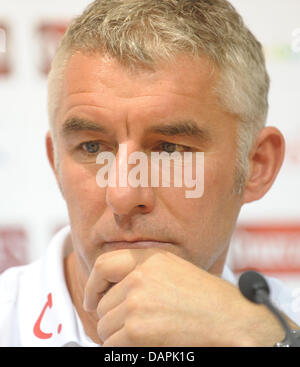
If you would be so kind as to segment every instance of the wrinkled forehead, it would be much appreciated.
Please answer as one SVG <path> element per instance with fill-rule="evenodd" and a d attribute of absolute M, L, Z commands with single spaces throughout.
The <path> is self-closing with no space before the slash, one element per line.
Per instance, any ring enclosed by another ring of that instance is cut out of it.
<path fill-rule="evenodd" d="M 156 68 L 144 68 L 140 66 L 136 69 L 130 68 L 109 55 L 96 52 L 77 52 L 72 53 L 68 58 L 60 75 L 61 87 L 52 82 L 52 102 L 49 98 L 49 107 L 50 126 L 55 145 L 58 137 L 62 131 L 62 127 L 66 120 L 73 117 L 86 118 L 90 121 L 99 123 L 104 118 L 105 122 L 116 129 L 120 126 L 114 122 L 123 121 L 128 113 L 128 109 L 123 107 L 127 102 L 132 101 L 129 112 L 134 114 L 136 118 L 132 119 L 132 126 L 135 126 L 137 120 L 140 128 L 147 129 L 151 124 L 188 121 L 200 122 L 200 128 L 218 129 L 231 126 L 236 130 L 236 117 L 228 113 L 221 100 L 217 88 L 221 72 L 206 56 L 198 57 L 187 54 L 179 54 L 172 60 L 157 63 Z M 112 112 L 104 115 L 96 114 L 91 115 L 91 108 L 88 115 L 83 116 L 81 107 L 90 107 L 95 104 L 103 106 Z M 68 113 L 72 107 L 78 108 L 75 115 Z M 57 57 L 56 71 L 63 63 Z M 52 81 L 59 74 L 54 70 Z M 152 95 L 151 104 L 147 103 Z"/>
<path fill-rule="evenodd" d="M 197 57 L 186 54 L 179 54 L 171 60 L 162 60 L 157 62 L 157 64 L 150 68 L 139 65 L 133 66 L 124 65 L 115 58 L 100 53 L 88 54 L 80 52 L 76 52 L 71 55 L 66 66 L 64 74 L 64 95 L 85 91 L 88 88 L 92 91 L 101 89 L 101 84 L 105 84 L 106 87 L 112 89 L 117 88 L 120 95 L 134 94 L 139 92 L 138 86 L 141 85 L 144 90 L 149 86 L 149 90 L 156 83 L 162 87 L 167 85 L 184 92 L 197 93 L 201 90 L 210 91 L 212 86 L 218 75 L 217 67 L 206 57 Z"/>
<path fill-rule="evenodd" d="M 137 144 L 141 143 L 146 135 L 149 138 L 153 136 L 169 137 L 175 141 L 179 136 L 182 144 L 217 141 L 226 129 L 230 127 L 235 130 L 235 122 L 220 107 L 214 94 L 215 76 L 211 64 L 206 60 L 194 60 L 185 56 L 178 57 L 176 62 L 163 63 L 154 70 L 140 69 L 136 71 L 127 68 L 115 59 L 103 57 L 99 55 L 87 55 L 80 53 L 75 53 L 70 59 L 65 71 L 63 97 L 60 102 L 61 107 L 58 121 L 57 130 L 62 139 L 72 136 L 104 136 L 111 141 L 124 141 L 128 139 Z"/>

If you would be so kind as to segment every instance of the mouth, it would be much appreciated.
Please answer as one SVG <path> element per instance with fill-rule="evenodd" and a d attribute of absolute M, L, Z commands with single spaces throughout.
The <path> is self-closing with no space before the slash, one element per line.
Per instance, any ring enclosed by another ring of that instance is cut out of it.
<path fill-rule="evenodd" d="M 140 249 L 155 248 L 166 249 L 171 246 L 172 246 L 172 243 L 160 241 L 146 240 L 138 240 L 136 241 L 118 241 L 104 242 L 103 247 L 103 249 L 107 250 L 130 249 Z"/>

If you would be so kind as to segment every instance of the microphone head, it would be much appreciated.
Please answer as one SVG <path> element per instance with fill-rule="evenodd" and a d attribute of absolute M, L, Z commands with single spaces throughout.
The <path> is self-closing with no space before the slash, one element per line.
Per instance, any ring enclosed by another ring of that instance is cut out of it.
<path fill-rule="evenodd" d="M 246 298 L 252 302 L 257 303 L 262 303 L 261 297 L 259 297 L 259 291 L 263 291 L 264 293 L 268 295 L 270 294 L 270 290 L 267 282 L 263 276 L 257 272 L 253 271 L 247 271 L 242 274 L 239 279 L 239 288 L 241 292 Z"/>

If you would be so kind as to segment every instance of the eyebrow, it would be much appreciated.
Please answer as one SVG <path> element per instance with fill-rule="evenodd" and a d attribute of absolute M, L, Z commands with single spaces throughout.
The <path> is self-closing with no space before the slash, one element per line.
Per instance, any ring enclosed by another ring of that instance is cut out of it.
<path fill-rule="evenodd" d="M 108 133 L 108 130 L 103 126 L 98 123 L 82 118 L 73 117 L 68 119 L 63 123 L 62 130 L 62 134 L 65 136 L 70 134 L 71 133 L 81 131 L 91 131 L 98 132 L 106 134 Z"/>
<path fill-rule="evenodd" d="M 200 128 L 195 121 L 191 120 L 187 120 L 185 121 L 180 121 L 172 123 L 166 124 L 157 125 L 149 127 L 146 131 L 148 133 L 155 133 L 160 134 L 166 136 L 180 136 L 195 137 L 200 138 L 204 140 L 210 140 L 210 134 L 207 129 Z"/>
<path fill-rule="evenodd" d="M 180 136 L 193 137 L 200 138 L 204 140 L 210 140 L 210 135 L 207 129 L 200 128 L 195 121 L 191 120 L 186 120 L 184 121 L 179 121 L 172 123 L 155 125 L 150 127 L 146 129 L 146 134 L 153 133 L 160 134 L 166 136 Z M 104 134 L 108 134 L 108 129 L 98 123 L 91 121 L 87 119 L 75 117 L 71 117 L 64 122 L 62 128 L 62 134 L 65 136 L 71 133 L 79 131 L 90 131 L 99 132 Z"/>

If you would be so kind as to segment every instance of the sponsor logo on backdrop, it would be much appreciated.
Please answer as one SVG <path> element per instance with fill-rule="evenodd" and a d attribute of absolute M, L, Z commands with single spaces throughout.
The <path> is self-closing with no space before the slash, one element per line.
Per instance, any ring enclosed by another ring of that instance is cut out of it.
<path fill-rule="evenodd" d="M 54 56 L 59 43 L 68 26 L 68 22 L 46 22 L 40 24 L 37 30 L 39 43 L 39 69 L 43 74 L 47 75 L 50 69 L 51 63 Z"/>
<path fill-rule="evenodd" d="M 252 269 L 266 273 L 283 274 L 300 273 L 300 222 L 299 225 L 275 225 L 263 226 L 259 225 L 243 226 L 238 227 L 233 236 L 229 258 L 232 270 L 236 273 L 240 273 Z"/>
<path fill-rule="evenodd" d="M 300 62 L 300 34 L 298 34 L 298 29 L 296 29 L 293 34 L 291 42 L 271 44 L 264 45 L 264 50 L 266 57 L 267 61 L 272 62 L 286 63 L 287 62 Z"/>
<path fill-rule="evenodd" d="M 0 273 L 12 266 L 25 265 L 28 261 L 28 241 L 27 234 L 25 230 L 21 228 L 10 228 L 12 227 L 5 228 L 1 227 L 0 230 Z"/>
<path fill-rule="evenodd" d="M 8 75 L 11 71 L 11 67 L 10 63 L 9 54 L 10 49 L 9 46 L 9 31 L 8 27 L 4 24 L 0 23 L 0 75 L 4 76 Z"/>

